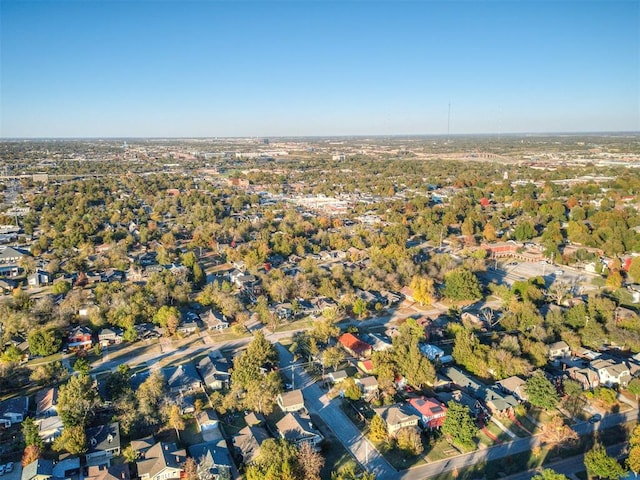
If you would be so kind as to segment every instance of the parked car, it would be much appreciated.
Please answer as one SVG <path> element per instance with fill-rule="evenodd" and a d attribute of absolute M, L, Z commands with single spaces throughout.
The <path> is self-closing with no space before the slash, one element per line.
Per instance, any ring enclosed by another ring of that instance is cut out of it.
<path fill-rule="evenodd" d="M 0 465 L 0 476 L 4 475 L 5 471 L 5 465 Z"/>
<path fill-rule="evenodd" d="M 599 413 L 594 415 L 589 419 L 589 423 L 594 424 L 600 421 L 602 418 L 601 413 L 600 415 Z"/>
<path fill-rule="evenodd" d="M 5 471 L 8 473 L 12 471 L 14 466 L 13 462 L 8 462 L 5 467 Z"/>
<path fill-rule="evenodd" d="M 556 276 L 561 276 L 565 273 L 564 272 L 563 270 L 558 270 L 554 271 L 554 273 Z"/>

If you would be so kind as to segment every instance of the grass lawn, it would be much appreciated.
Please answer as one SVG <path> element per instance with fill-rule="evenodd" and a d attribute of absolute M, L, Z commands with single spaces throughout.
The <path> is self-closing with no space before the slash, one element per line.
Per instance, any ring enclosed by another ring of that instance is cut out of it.
<path fill-rule="evenodd" d="M 202 443 L 203 440 L 196 421 L 194 418 L 186 418 L 185 421 L 185 429 L 180 432 L 180 439 L 182 444 L 187 445 L 192 445 Z"/>
<path fill-rule="evenodd" d="M 486 428 L 502 442 L 508 442 L 512 440 L 512 438 L 494 423 L 490 421 L 486 424 Z M 508 428 L 506 424 L 504 425 Z"/>
<path fill-rule="evenodd" d="M 524 416 L 518 416 L 516 417 L 524 427 L 534 434 L 539 433 L 539 427 L 531 421 L 528 417 Z"/>
<path fill-rule="evenodd" d="M 479 448 L 480 446 L 489 447 L 495 445 L 495 442 L 485 433 L 481 430 L 479 430 L 476 436 L 477 441 Z"/>
<path fill-rule="evenodd" d="M 514 422 L 510 419 L 505 417 L 506 418 L 500 418 L 499 421 L 512 432 L 521 438 L 526 437 L 531 435 L 521 428 Z"/>
<path fill-rule="evenodd" d="M 535 408 L 531 408 L 528 413 L 533 418 L 538 422 L 544 424 L 548 423 L 556 413 L 564 417 L 559 411 L 555 410 L 550 413 L 542 409 Z"/>
<path fill-rule="evenodd" d="M 297 321 L 280 325 L 276 327 L 275 332 L 282 332 L 301 329 L 307 329 L 312 327 L 314 323 L 313 320 L 305 319 Z"/>
<path fill-rule="evenodd" d="M 224 415 L 220 414 L 220 424 L 223 430 L 228 436 L 232 436 L 236 434 L 243 428 L 247 425 L 245 421 L 244 416 L 241 411 L 236 413 Z"/>
<path fill-rule="evenodd" d="M 426 463 L 423 452 L 417 456 L 396 448 L 390 450 L 387 442 L 375 442 L 370 439 L 371 443 L 375 446 L 376 450 L 397 470 L 404 470 L 410 467 L 421 465 Z"/>
<path fill-rule="evenodd" d="M 426 458 L 428 462 L 433 462 L 445 459 L 455 455 L 459 454 L 459 451 L 453 447 L 443 438 L 438 439 L 430 442 L 430 443 L 426 450 Z"/>
<path fill-rule="evenodd" d="M 27 364 L 28 367 L 34 367 L 38 365 L 43 364 L 49 363 L 57 361 L 61 361 L 64 355 L 60 352 L 46 357 L 37 358 L 29 361 Z"/>
<path fill-rule="evenodd" d="M 229 329 L 227 329 L 228 331 L 217 333 L 209 333 L 210 338 L 214 342 L 222 342 L 241 339 L 242 338 L 247 338 L 253 335 L 249 332 L 244 332 L 239 335 L 235 333 Z"/>

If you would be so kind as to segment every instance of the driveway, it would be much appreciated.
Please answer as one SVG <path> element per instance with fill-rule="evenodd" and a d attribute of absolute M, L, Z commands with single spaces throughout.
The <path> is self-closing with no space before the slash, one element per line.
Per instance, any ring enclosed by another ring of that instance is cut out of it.
<path fill-rule="evenodd" d="M 378 452 L 344 413 L 340 408 L 337 400 L 329 400 L 326 395 L 314 381 L 309 377 L 301 366 L 296 366 L 293 362 L 293 355 L 280 344 L 276 343 L 280 356 L 281 368 L 286 378 L 298 388 L 302 388 L 306 408 L 311 413 L 319 415 L 354 458 L 369 471 L 375 473 L 379 479 L 397 478 L 397 472 Z"/>

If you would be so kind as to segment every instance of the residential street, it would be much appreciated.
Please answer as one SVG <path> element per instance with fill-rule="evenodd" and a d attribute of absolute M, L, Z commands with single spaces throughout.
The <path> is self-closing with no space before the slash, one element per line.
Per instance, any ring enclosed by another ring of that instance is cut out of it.
<path fill-rule="evenodd" d="M 398 472 L 383 458 L 339 407 L 338 400 L 329 401 L 323 389 L 304 371 L 302 366 L 294 364 L 292 354 L 278 341 L 291 335 L 289 331 L 266 335 L 268 339 L 276 345 L 280 354 L 282 371 L 285 377 L 298 388 L 302 388 L 306 406 L 309 412 L 319 415 L 354 458 L 368 470 L 376 473 L 379 479 L 423 480 L 439 473 L 462 469 L 479 462 L 499 459 L 515 454 L 530 450 L 541 443 L 540 436 L 521 438 L 514 441 L 412 468 Z M 195 345 L 188 346 L 193 340 L 184 342 L 182 346 L 174 346 L 172 350 L 159 354 L 155 351 L 130 358 L 125 357 L 109 360 L 105 362 L 99 361 L 94 364 L 94 370 L 113 369 L 126 360 L 133 366 L 145 363 L 151 368 L 161 360 L 171 359 L 172 363 L 215 349 L 233 349 L 242 348 L 251 341 L 251 337 L 204 345 L 199 342 Z M 626 412 L 608 415 L 596 424 L 582 422 L 574 426 L 574 430 L 581 435 L 590 433 L 595 429 L 603 429 L 638 419 L 638 408 Z M 566 461 L 562 468 L 571 469 L 582 461 L 580 456 Z M 524 472 L 513 480 L 525 480 L 534 474 L 530 472 Z"/>
<path fill-rule="evenodd" d="M 329 401 L 323 390 L 307 374 L 302 367 L 294 367 L 283 370 L 285 376 L 298 388 L 302 388 L 306 406 L 309 412 L 319 415 L 340 440 L 353 457 L 370 471 L 375 472 L 379 479 L 398 478 L 396 470 L 384 459 L 351 421 L 342 411 L 336 401 Z M 280 344 L 276 343 L 283 368 L 293 364 L 293 355 Z"/>

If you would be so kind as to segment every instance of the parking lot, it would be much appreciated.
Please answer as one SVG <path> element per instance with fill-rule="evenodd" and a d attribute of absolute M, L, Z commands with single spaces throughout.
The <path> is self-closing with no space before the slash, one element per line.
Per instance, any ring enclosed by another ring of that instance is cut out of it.
<path fill-rule="evenodd" d="M 494 281 L 499 284 L 504 284 L 511 286 L 514 282 L 527 280 L 534 277 L 543 277 L 547 288 L 555 282 L 561 282 L 569 285 L 573 287 L 573 294 L 579 295 L 599 288 L 593 284 L 593 279 L 598 277 L 598 275 L 564 266 L 553 265 L 545 262 L 527 263 L 506 260 L 506 261 L 493 265 L 480 276 L 485 277 L 490 281 Z"/>

